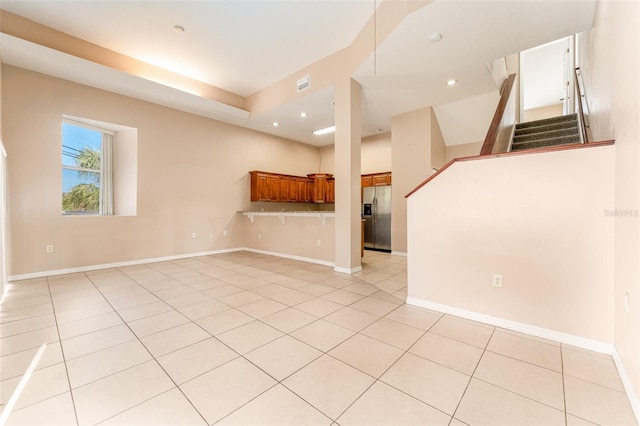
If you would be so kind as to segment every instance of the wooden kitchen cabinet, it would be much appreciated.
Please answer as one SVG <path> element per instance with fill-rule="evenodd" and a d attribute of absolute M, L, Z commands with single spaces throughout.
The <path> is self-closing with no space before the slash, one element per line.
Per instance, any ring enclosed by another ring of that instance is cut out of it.
<path fill-rule="evenodd" d="M 329 195 L 329 185 L 328 180 L 332 179 L 333 175 L 329 174 L 319 173 L 317 174 L 307 174 L 308 177 L 313 180 L 313 187 L 312 202 L 317 203 L 321 203 L 334 202 L 329 200 L 335 199 L 334 195 Z M 333 182 L 331 186 L 334 190 L 334 186 Z"/>
<path fill-rule="evenodd" d="M 381 173 L 367 174 L 361 176 L 361 199 L 364 193 L 363 188 L 367 187 L 376 186 L 382 186 L 391 185 L 391 172 L 385 172 Z"/>
<path fill-rule="evenodd" d="M 314 179 L 307 177 L 284 175 L 273 173 L 257 171 L 250 171 L 250 177 L 251 185 L 250 200 L 253 202 L 262 201 L 277 202 L 304 202 L 308 203 L 313 202 L 315 192 Z M 326 199 L 323 195 L 322 200 Z"/>
<path fill-rule="evenodd" d="M 327 179 L 326 198 L 326 202 L 329 203 L 335 203 L 335 178 L 332 177 Z"/>

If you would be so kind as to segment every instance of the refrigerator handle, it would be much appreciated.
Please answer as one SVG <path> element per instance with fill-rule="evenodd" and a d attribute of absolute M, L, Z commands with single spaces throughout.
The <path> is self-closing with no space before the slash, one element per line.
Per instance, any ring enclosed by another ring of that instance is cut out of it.
<path fill-rule="evenodd" d="M 377 218 L 377 198 L 374 197 L 373 202 L 373 211 L 372 213 L 373 223 L 375 223 Z"/>

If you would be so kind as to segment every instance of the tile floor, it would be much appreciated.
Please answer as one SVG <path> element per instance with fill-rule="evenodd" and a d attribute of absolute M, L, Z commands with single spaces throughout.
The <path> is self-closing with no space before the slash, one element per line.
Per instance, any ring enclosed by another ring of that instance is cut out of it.
<path fill-rule="evenodd" d="M 333 268 L 246 252 L 234 253 L 10 283 L 0 316 L 0 399 L 3 409 L 39 347 L 47 343 L 44 354 L 6 424 L 87 425 L 206 425 L 379 425 L 501 425 L 524 424 L 543 425 L 636 424 L 612 359 L 607 356 L 406 305 L 406 259 L 367 251 L 362 272 L 351 277 L 333 272 Z"/>

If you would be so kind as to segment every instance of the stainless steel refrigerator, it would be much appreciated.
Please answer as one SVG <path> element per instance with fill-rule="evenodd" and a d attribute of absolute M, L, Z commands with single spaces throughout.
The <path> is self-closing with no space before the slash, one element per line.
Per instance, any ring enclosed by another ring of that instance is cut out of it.
<path fill-rule="evenodd" d="M 363 188 L 363 198 L 362 215 L 365 220 L 364 243 L 365 249 L 370 249 L 391 252 L 391 185 L 386 186 L 381 186 L 367 187 Z"/>

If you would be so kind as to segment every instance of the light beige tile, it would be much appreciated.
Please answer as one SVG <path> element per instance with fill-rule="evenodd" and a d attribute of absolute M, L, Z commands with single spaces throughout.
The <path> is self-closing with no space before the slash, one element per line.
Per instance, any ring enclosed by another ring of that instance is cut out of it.
<path fill-rule="evenodd" d="M 399 322 L 421 330 L 429 330 L 443 315 L 443 314 L 426 309 L 403 305 L 388 314 L 385 318 Z"/>
<path fill-rule="evenodd" d="M 448 425 L 451 417 L 422 402 L 381 382 L 376 382 L 337 420 L 341 426 L 350 426 L 401 425 L 405 426 L 414 425 Z"/>
<path fill-rule="evenodd" d="M 195 320 L 203 318 L 230 309 L 230 307 L 223 303 L 212 299 L 201 303 L 198 303 L 178 309 L 181 313 L 190 319 L 195 321 Z"/>
<path fill-rule="evenodd" d="M 282 336 L 283 333 L 265 324 L 258 321 L 254 321 L 231 330 L 217 335 L 217 338 L 240 354 L 244 354 L 257 348 Z"/>
<path fill-rule="evenodd" d="M 114 300 L 111 301 L 111 305 L 117 310 L 120 310 L 150 303 L 155 302 L 159 300 L 155 295 L 145 290 L 145 291 L 135 295 Z"/>
<path fill-rule="evenodd" d="M 180 313 L 174 310 L 166 312 L 130 322 L 128 325 L 139 338 L 172 328 L 189 322 L 189 319 Z"/>
<path fill-rule="evenodd" d="M 190 294 L 196 293 L 196 290 L 189 286 L 182 284 L 184 285 L 173 286 L 169 288 L 164 289 L 155 291 L 154 294 L 158 297 L 165 301 L 169 299 Z"/>
<path fill-rule="evenodd" d="M 451 369 L 414 355 L 407 353 L 400 358 L 381 378 L 383 382 L 403 391 L 416 398 L 452 416 L 469 382 L 470 377 Z"/>
<path fill-rule="evenodd" d="M 328 351 L 353 335 L 355 332 L 327 321 L 321 319 L 296 330 L 289 335 L 304 342 L 324 352 Z"/>
<path fill-rule="evenodd" d="M 355 283 L 350 285 L 343 288 L 343 290 L 349 291 L 355 293 L 366 296 L 368 296 L 380 290 L 373 285 L 369 284 L 361 283 Z"/>
<path fill-rule="evenodd" d="M 562 374 L 560 373 L 487 351 L 483 356 L 475 372 L 474 377 L 484 381 L 558 409 L 564 411 L 564 400 Z"/>
<path fill-rule="evenodd" d="M 194 323 L 190 322 L 160 332 L 143 337 L 140 340 L 155 357 L 158 357 L 182 348 L 189 345 L 210 338 L 210 334 Z"/>
<path fill-rule="evenodd" d="M 493 332 L 493 327 L 491 327 L 474 322 L 448 316 L 445 316 L 436 323 L 429 331 L 433 333 L 469 344 L 481 348 L 485 348 Z"/>
<path fill-rule="evenodd" d="M 0 324 L 0 338 L 8 337 L 19 334 L 44 328 L 55 326 L 56 324 L 54 315 L 51 313 L 43 315 L 10 322 L 7 322 Z"/>
<path fill-rule="evenodd" d="M 285 335 L 274 341 L 269 343 L 246 354 L 245 357 L 273 377 L 280 381 L 311 362 L 323 354 L 322 352 L 300 341 Z"/>
<path fill-rule="evenodd" d="M 596 424 L 572 415 L 567 413 L 566 418 L 566 422 L 567 426 L 596 426 Z"/>
<path fill-rule="evenodd" d="M 263 299 L 242 306 L 237 309 L 257 319 L 259 319 L 272 314 L 283 310 L 289 307 L 284 304 L 268 299 Z"/>
<path fill-rule="evenodd" d="M 235 309 L 231 309 L 226 311 L 197 320 L 196 323 L 212 334 L 217 335 L 255 320 L 253 318 Z"/>
<path fill-rule="evenodd" d="M 313 407 L 296 395 L 281 385 L 276 385 L 250 402 L 220 421 L 217 425 L 271 425 L 275 426 L 286 425 L 294 426 L 303 425 L 330 425 L 332 421 Z"/>
<path fill-rule="evenodd" d="M 279 294 L 285 293 L 290 291 L 290 289 L 286 287 L 277 284 L 272 283 L 253 289 L 252 292 L 259 295 L 265 297 L 270 298 Z"/>
<path fill-rule="evenodd" d="M 335 291 L 335 288 L 318 283 L 314 283 L 298 288 L 299 291 L 312 295 L 316 297 L 319 297 L 328 293 Z"/>
<path fill-rule="evenodd" d="M 397 304 L 393 303 L 386 302 L 375 298 L 370 297 L 366 297 L 350 305 L 351 308 L 357 309 L 380 317 L 385 315 L 397 308 Z"/>
<path fill-rule="evenodd" d="M 564 369 L 564 374 L 588 381 L 620 391 L 625 391 L 613 360 L 610 356 L 606 357 L 601 356 L 602 354 L 592 354 L 584 352 L 580 352 L 563 348 L 562 351 L 562 358 Z"/>
<path fill-rule="evenodd" d="M 288 308 L 262 318 L 262 321 L 284 333 L 289 333 L 316 320 L 316 317 L 293 308 Z"/>
<path fill-rule="evenodd" d="M 67 339 L 111 327 L 119 325 L 124 323 L 116 312 L 108 312 L 106 313 L 82 319 L 58 324 L 58 327 L 61 339 Z"/>
<path fill-rule="evenodd" d="M 282 383 L 288 388 L 317 408 L 332 419 L 336 419 L 373 383 L 375 379 L 331 357 L 325 355 L 310 364 L 286 379 Z"/>
<path fill-rule="evenodd" d="M 450 339 L 428 332 L 423 336 L 409 349 L 409 352 L 468 375 L 472 375 L 483 353 L 482 349 L 454 340 Z"/>
<path fill-rule="evenodd" d="M 346 307 L 328 315 L 324 319 L 354 331 L 359 331 L 370 325 L 380 318 L 378 316 L 359 310 Z"/>
<path fill-rule="evenodd" d="M 286 292 L 280 293 L 276 295 L 271 296 L 270 298 L 286 305 L 293 306 L 304 302 L 310 300 L 314 298 L 314 296 L 295 290 L 289 290 Z"/>
<path fill-rule="evenodd" d="M 76 321 L 102 314 L 113 313 L 113 309 L 108 302 L 103 302 L 88 306 L 84 306 L 64 311 L 56 312 L 56 321 L 60 324 L 71 321 Z"/>
<path fill-rule="evenodd" d="M 558 372 L 562 372 L 562 365 L 561 350 L 559 346 L 545 343 L 539 340 L 531 339 L 521 336 L 496 330 L 491 338 L 487 347 L 487 350 L 537 365 L 544 368 L 551 369 Z"/>
<path fill-rule="evenodd" d="M 322 298 L 342 305 L 347 306 L 365 297 L 365 296 L 347 291 L 343 290 L 337 290 L 326 294 L 322 296 Z"/>
<path fill-rule="evenodd" d="M 407 325 L 383 318 L 382 318 L 360 332 L 363 334 L 399 348 L 406 350 L 418 340 L 424 333 L 424 331 Z"/>
<path fill-rule="evenodd" d="M 177 384 L 181 384 L 236 358 L 239 355 L 230 349 L 215 338 L 209 338 L 162 356 L 158 358 L 158 361 L 169 375 Z"/>
<path fill-rule="evenodd" d="M 0 381 L 6 380 L 12 378 L 22 376 L 30 365 L 40 348 L 38 347 L 4 356 L 0 358 Z M 60 344 L 59 342 L 48 343 L 37 365 L 36 369 L 40 369 L 60 363 L 64 361 Z"/>
<path fill-rule="evenodd" d="M 72 388 L 76 388 L 86 384 L 143 363 L 152 359 L 151 355 L 138 340 L 133 340 L 128 342 L 99 351 L 95 352 L 67 361 L 67 369 L 69 378 Z"/>
<path fill-rule="evenodd" d="M 76 424 L 75 412 L 70 392 L 66 392 L 61 394 L 21 409 L 19 410 L 13 410 L 7 421 L 6 426 L 25 426 L 29 425 L 36 426 L 42 425 L 55 426 L 64 426 Z"/>
<path fill-rule="evenodd" d="M 498 425 L 565 425 L 565 413 L 545 405 L 476 379 L 472 379 L 456 413 L 455 417 L 468 425 L 485 425 L 489 426 Z"/>
<path fill-rule="evenodd" d="M 179 386 L 194 406 L 205 418 L 208 423 L 212 424 L 223 418 L 277 383 L 276 381 L 243 358 L 238 358 Z"/>
<path fill-rule="evenodd" d="M 163 425 L 171 425 L 180 426 L 184 425 L 195 426 L 199 425 L 206 426 L 207 424 L 204 420 L 181 392 L 176 387 L 134 407 L 105 421 L 101 425 L 121 426 L 142 425 L 152 426 Z"/>
<path fill-rule="evenodd" d="M 162 301 L 158 301 L 151 303 L 147 304 L 125 309 L 118 312 L 121 317 L 127 322 L 129 322 L 148 317 L 173 310 L 173 308 Z"/>
<path fill-rule="evenodd" d="M 14 407 L 15 411 L 16 410 L 32 405 L 69 391 L 69 385 L 65 367 L 63 363 L 59 363 L 48 367 L 35 370 L 28 381 Z M 16 389 L 23 376 L 20 376 L 0 382 L 0 404 L 6 404 Z"/>
<path fill-rule="evenodd" d="M 331 301 L 319 298 L 315 298 L 299 304 L 295 305 L 296 309 L 300 310 L 315 316 L 316 317 L 321 318 L 344 307 L 342 305 Z"/>
<path fill-rule="evenodd" d="M 117 326 L 108 328 L 62 341 L 62 345 L 66 360 L 70 360 L 81 356 L 136 339 L 135 335 L 124 325 Z"/>
<path fill-rule="evenodd" d="M 240 287 L 229 284 L 225 284 L 227 285 L 218 286 L 214 288 L 207 290 L 202 292 L 214 298 L 219 298 L 236 293 L 244 291 L 244 289 Z"/>
<path fill-rule="evenodd" d="M 336 358 L 357 369 L 377 378 L 385 372 L 404 352 L 404 351 L 376 340 L 360 334 L 356 334 L 327 353 Z"/>
<path fill-rule="evenodd" d="M 171 306 L 177 309 L 183 308 L 202 303 L 213 299 L 209 296 L 200 292 L 191 293 L 171 298 L 164 298 L 165 302 Z"/>
<path fill-rule="evenodd" d="M 174 387 L 173 383 L 155 361 L 149 361 L 83 386 L 72 391 L 79 424 L 96 424 L 137 405 Z"/>
<path fill-rule="evenodd" d="M 51 303 L 17 309 L 10 311 L 0 311 L 0 323 L 4 323 L 21 320 L 33 317 L 40 316 L 53 313 L 53 307 Z"/>
<path fill-rule="evenodd" d="M 384 289 L 370 295 L 369 298 L 375 299 L 394 304 L 397 308 L 400 305 L 404 304 L 404 300 L 396 297 L 391 294 L 399 289 L 387 290 L 386 286 Z M 403 286 L 405 285 L 401 285 L 401 287 Z"/>
<path fill-rule="evenodd" d="M 75 309 L 105 302 L 105 298 L 96 290 L 93 290 L 93 294 L 75 298 L 63 299 L 54 300 L 54 307 L 56 312 L 63 312 L 63 311 Z M 63 295 L 67 293 L 65 293 L 58 293 Z"/>
<path fill-rule="evenodd" d="M 614 425 L 620 426 L 625 425 L 637 425 L 627 397 L 625 393 L 603 386 L 569 376 L 565 375 L 564 381 L 566 404 L 566 412 L 594 423 Z"/>
<path fill-rule="evenodd" d="M 48 328 L 39 329 L 7 337 L 0 339 L 0 356 L 3 356 L 38 347 L 45 343 L 50 343 L 58 341 L 58 335 L 56 327 L 46 327 Z"/>

